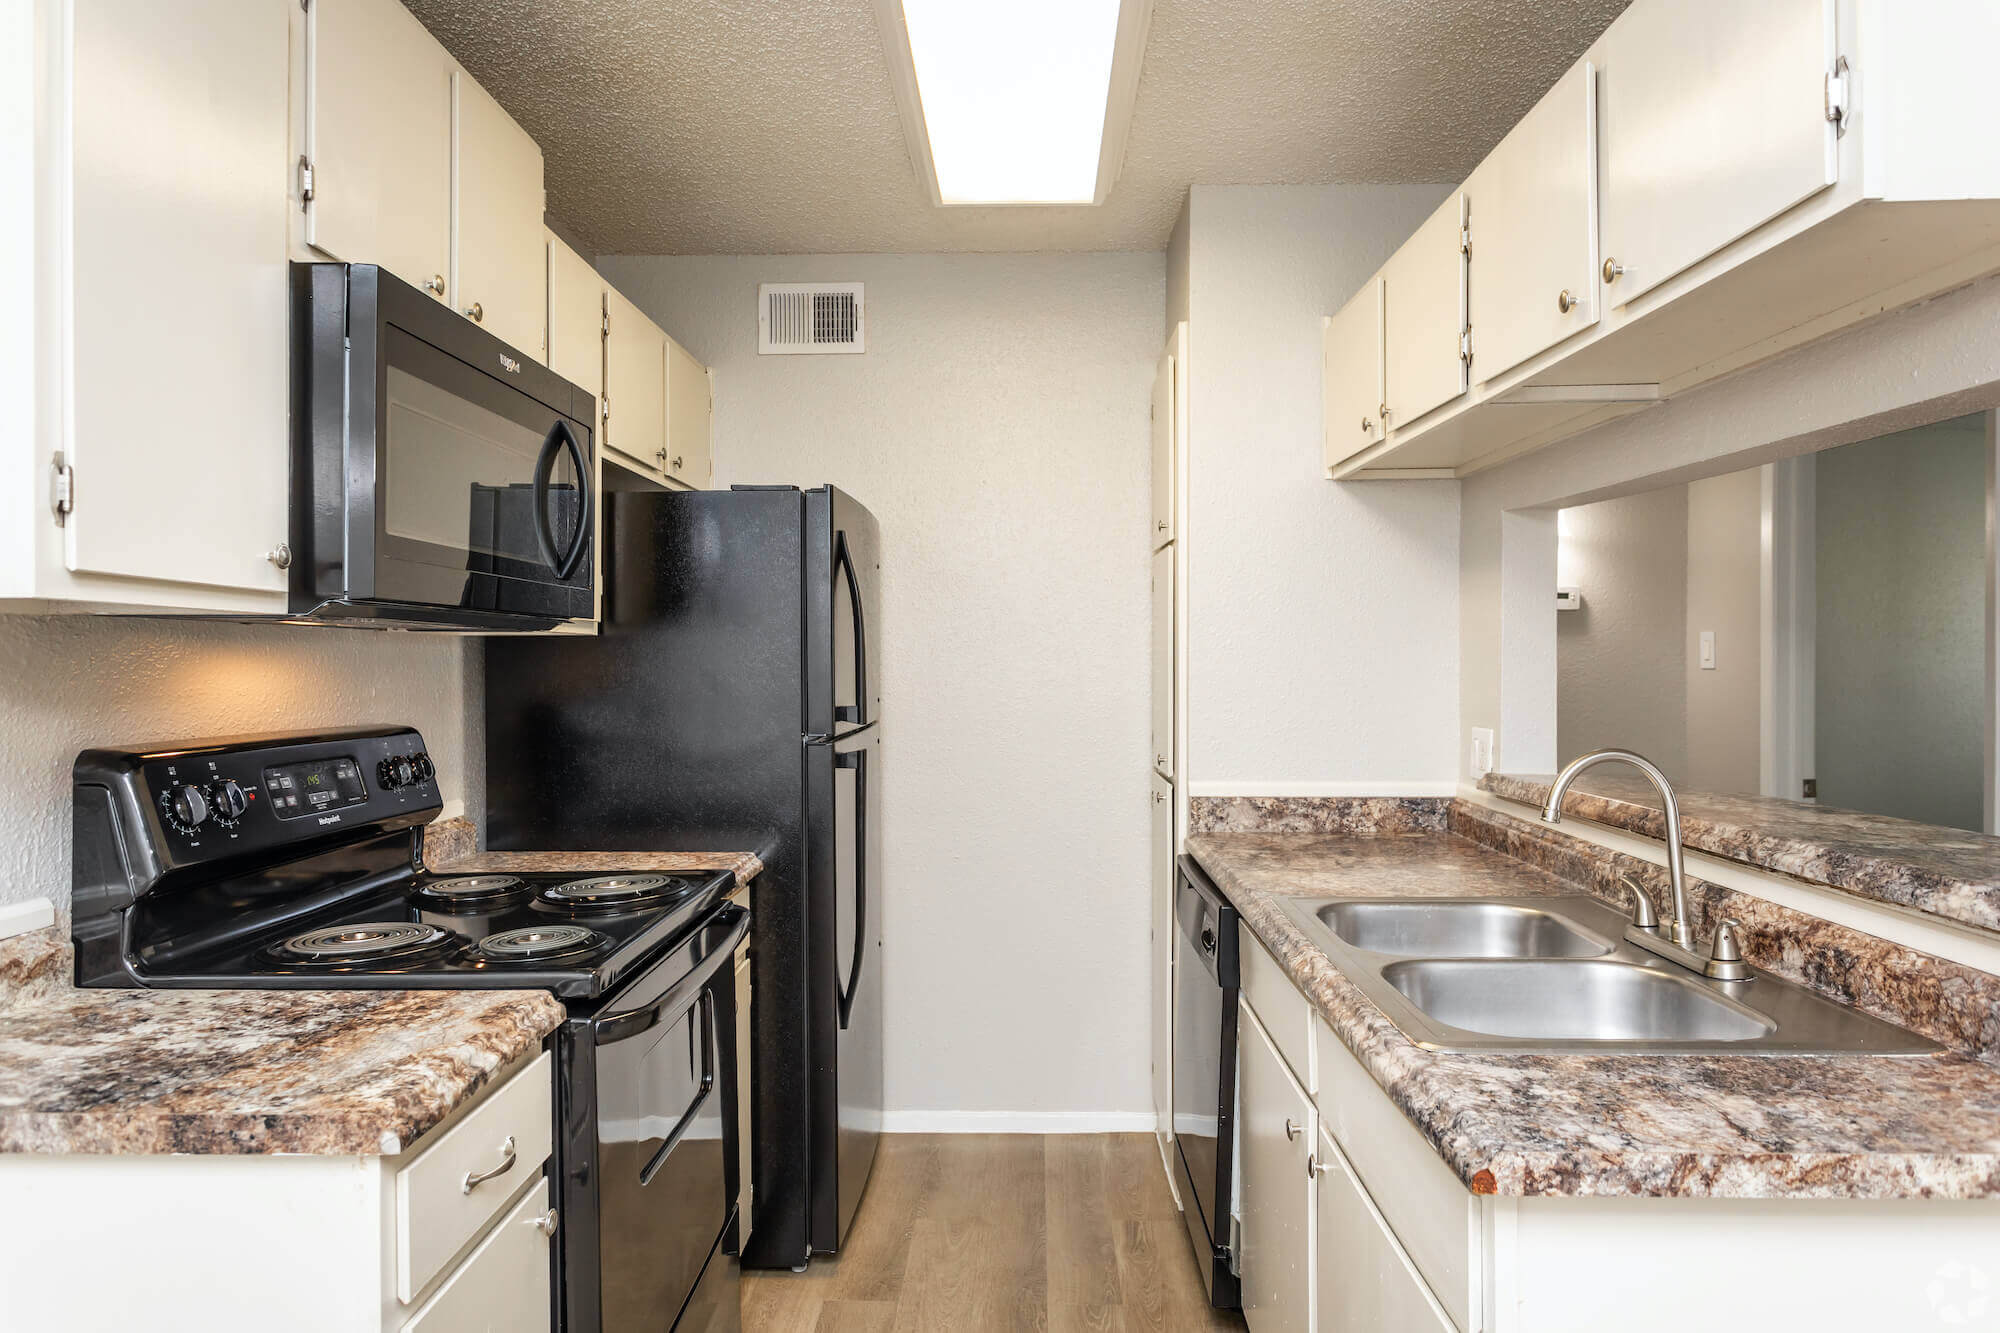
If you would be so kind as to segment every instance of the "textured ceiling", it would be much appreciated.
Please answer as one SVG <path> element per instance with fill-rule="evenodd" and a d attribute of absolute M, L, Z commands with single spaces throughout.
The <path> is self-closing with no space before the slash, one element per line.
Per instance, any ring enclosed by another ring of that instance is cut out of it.
<path fill-rule="evenodd" d="M 686 254 L 1161 249 L 1189 184 L 1458 181 L 1630 0 L 1156 0 L 1125 165 L 1110 199 L 1099 208 L 936 208 L 929 204 L 908 157 L 870 0 L 407 0 L 408 5 L 544 147 L 549 207 L 594 252 Z"/>

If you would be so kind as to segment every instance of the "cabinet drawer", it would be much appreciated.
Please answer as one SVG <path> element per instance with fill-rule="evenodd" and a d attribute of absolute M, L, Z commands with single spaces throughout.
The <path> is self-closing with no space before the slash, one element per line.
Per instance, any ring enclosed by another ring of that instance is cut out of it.
<path fill-rule="evenodd" d="M 539 1173 L 552 1148 L 551 1057 L 546 1051 L 395 1175 L 397 1220 L 397 1295 L 406 1303 L 471 1239 L 530 1176 Z"/>
<path fill-rule="evenodd" d="M 1458 1333 L 1365 1192 L 1359 1186 L 1338 1150 L 1323 1133 L 1318 1145 L 1316 1219 L 1317 1333 Z"/>
<path fill-rule="evenodd" d="M 547 1179 L 537 1182 L 423 1307 L 403 1327 L 406 1333 L 459 1333 L 476 1329 L 488 1333 L 547 1333 L 552 1324 L 550 1234 L 543 1229 L 549 1209 L 549 1189 Z"/>
<path fill-rule="evenodd" d="M 1291 982 L 1247 925 L 1239 925 L 1241 991 L 1300 1084 L 1309 1092 L 1317 1088 L 1312 1068 L 1312 1030 L 1315 1020 L 1310 1004 Z"/>
<path fill-rule="evenodd" d="M 1320 1083 L 1317 1101 L 1323 1127 L 1332 1137 L 1397 1238 L 1451 1317 L 1462 1327 L 1470 1328 L 1476 1227 L 1475 1199 L 1428 1143 L 1317 1014 L 1312 1021 Z"/>

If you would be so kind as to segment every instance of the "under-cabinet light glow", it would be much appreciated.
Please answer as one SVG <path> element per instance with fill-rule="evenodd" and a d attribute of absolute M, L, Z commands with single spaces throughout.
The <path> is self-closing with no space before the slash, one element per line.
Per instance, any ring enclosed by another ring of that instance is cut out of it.
<path fill-rule="evenodd" d="M 1116 0 L 902 0 L 902 8 L 939 194 L 944 204 L 1094 203 L 1121 7 Z"/>

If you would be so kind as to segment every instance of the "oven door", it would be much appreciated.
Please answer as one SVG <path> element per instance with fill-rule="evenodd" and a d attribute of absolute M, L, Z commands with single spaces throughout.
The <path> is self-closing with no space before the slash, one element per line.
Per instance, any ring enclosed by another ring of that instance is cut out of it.
<path fill-rule="evenodd" d="M 311 265 L 303 283 L 308 295 L 305 383 L 309 497 L 295 503 L 314 523 L 299 575 L 312 583 L 313 606 L 293 609 L 352 617 L 356 608 L 383 608 L 382 617 L 481 627 L 514 616 L 546 623 L 594 616 L 594 444 L 584 392 L 431 299 L 372 266 Z M 338 339 L 322 305 L 344 308 Z"/>
<path fill-rule="evenodd" d="M 572 1267 L 565 1283 L 570 1327 L 613 1333 L 656 1333 L 674 1327 L 685 1309 L 706 1330 L 727 1302 L 717 1295 L 735 1282 L 735 1263 L 722 1249 L 735 1204 L 734 1134 L 728 1083 L 733 1078 L 734 1002 L 733 954 L 747 931 L 747 913 L 725 906 L 689 941 L 639 979 L 588 1025 L 592 1051 L 595 1127 L 586 1170 L 565 1166 L 566 1185 L 594 1185 L 595 1278 Z M 565 1249 L 565 1266 L 588 1264 L 590 1256 Z"/>

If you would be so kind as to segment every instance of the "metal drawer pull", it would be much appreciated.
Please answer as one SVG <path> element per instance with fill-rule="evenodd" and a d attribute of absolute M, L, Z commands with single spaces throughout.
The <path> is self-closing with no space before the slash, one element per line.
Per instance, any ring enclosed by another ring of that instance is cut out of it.
<path fill-rule="evenodd" d="M 1310 1180 L 1333 1169 L 1333 1164 L 1329 1161 L 1322 1161 L 1315 1155 L 1309 1155 L 1307 1163 L 1307 1175 Z"/>
<path fill-rule="evenodd" d="M 468 1195 L 481 1184 L 506 1174 L 512 1170 L 516 1163 L 516 1150 L 514 1137 L 510 1135 L 506 1138 L 501 1146 L 502 1160 L 498 1166 L 490 1170 L 482 1172 L 468 1172 L 462 1179 L 462 1193 Z"/>
<path fill-rule="evenodd" d="M 1558 294 L 1557 305 L 1560 313 L 1566 314 L 1576 309 L 1579 303 L 1569 290 L 1565 289 Z"/>
<path fill-rule="evenodd" d="M 525 1219 L 523 1224 L 533 1227 L 539 1231 L 545 1236 L 553 1236 L 557 1230 L 559 1215 L 557 1209 L 551 1208 L 541 1215 Z"/>
<path fill-rule="evenodd" d="M 1288 1141 L 1296 1140 L 1300 1131 L 1288 1117 L 1284 1122 L 1285 1133 Z"/>

